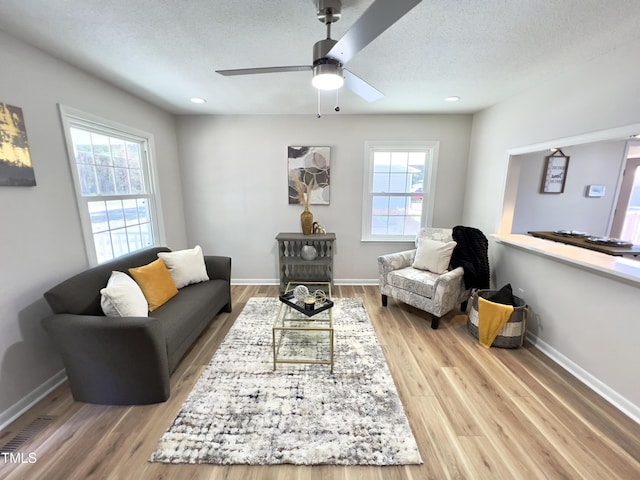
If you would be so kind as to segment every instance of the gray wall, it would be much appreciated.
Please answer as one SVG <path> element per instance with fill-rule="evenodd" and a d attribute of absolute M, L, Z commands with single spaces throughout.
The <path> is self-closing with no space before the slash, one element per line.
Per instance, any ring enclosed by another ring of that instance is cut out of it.
<path fill-rule="evenodd" d="M 186 116 L 178 118 L 178 138 L 189 244 L 201 244 L 204 250 L 231 256 L 233 260 L 232 279 L 243 282 L 274 282 L 278 277 L 275 236 L 280 232 L 299 232 L 302 207 L 287 204 L 287 145 L 331 146 L 331 197 L 329 206 L 314 205 L 310 207 L 315 219 L 336 235 L 335 278 L 339 281 L 376 280 L 378 275 L 376 257 L 382 254 L 409 248 L 412 244 L 361 243 L 361 217 L 363 189 L 364 144 L 366 140 L 440 140 L 434 219 L 433 226 L 452 227 L 461 222 L 471 122 L 469 115 L 451 115 L 353 116 L 341 115 L 328 115 L 318 119 L 313 116 Z"/>
<path fill-rule="evenodd" d="M 88 266 L 57 105 L 61 103 L 154 134 L 157 168 L 159 177 L 167 243 L 175 248 L 186 246 L 186 240 L 174 121 L 172 116 L 18 41 L 0 31 L 0 63 L 2 70 L 0 77 L 0 102 L 22 107 L 37 184 L 35 187 L 0 187 L 0 327 L 0 425 L 17 412 L 27 402 L 35 398 L 43 385 L 62 369 L 62 365 L 40 325 L 40 319 L 51 312 L 41 296 L 47 288 Z"/>
<path fill-rule="evenodd" d="M 546 151 L 514 156 L 511 160 L 510 169 L 517 162 L 520 174 L 513 221 L 512 233 L 526 233 L 530 231 L 550 231 L 564 229 L 583 231 L 596 236 L 608 235 L 617 184 L 626 149 L 626 140 L 611 142 L 601 142 L 562 148 L 563 153 L 570 157 L 564 192 L 560 194 L 547 194 L 539 193 L 544 166 L 544 158 L 551 153 Z M 586 186 L 591 184 L 606 185 L 605 197 L 586 197 Z"/>
<path fill-rule="evenodd" d="M 640 83 L 640 64 L 629 62 L 640 48 L 640 39 L 566 72 L 553 72 L 546 83 L 479 113 L 474 116 L 463 221 L 477 223 L 488 232 L 499 232 L 502 224 L 508 227 L 504 232 L 510 233 L 510 220 L 503 216 L 502 204 L 510 150 L 640 123 L 640 98 L 637 94 Z M 578 375 L 584 374 L 610 389 L 609 397 L 635 409 L 636 418 L 640 418 L 640 386 L 637 369 L 640 359 L 637 341 L 640 336 L 640 324 L 633 312 L 640 311 L 640 289 L 600 275 L 587 275 L 584 270 L 543 257 L 492 244 L 490 250 L 496 285 L 508 283 L 525 290 L 524 297 L 536 314 L 530 326 L 530 332 L 547 345 L 565 365 Z"/>

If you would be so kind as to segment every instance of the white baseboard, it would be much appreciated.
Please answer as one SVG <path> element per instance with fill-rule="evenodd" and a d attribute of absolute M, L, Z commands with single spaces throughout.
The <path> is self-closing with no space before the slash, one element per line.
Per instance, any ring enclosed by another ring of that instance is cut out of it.
<path fill-rule="evenodd" d="M 41 400 L 52 391 L 68 379 L 67 378 L 65 370 L 63 369 L 30 393 L 28 395 L 5 411 L 0 414 L 0 430 L 5 428 Z"/>
<path fill-rule="evenodd" d="M 378 278 L 374 279 L 335 279 L 334 282 L 337 285 L 343 285 L 347 286 L 352 285 L 378 285 Z"/>
<path fill-rule="evenodd" d="M 640 424 L 640 406 L 635 405 L 610 387 L 595 377 L 578 365 L 545 342 L 529 332 L 527 332 L 527 338 L 533 345 L 550 358 L 614 406 L 636 422 Z"/>
<path fill-rule="evenodd" d="M 279 279 L 245 279 L 239 278 L 241 279 L 235 278 L 236 279 L 231 278 L 231 285 L 279 285 Z"/>

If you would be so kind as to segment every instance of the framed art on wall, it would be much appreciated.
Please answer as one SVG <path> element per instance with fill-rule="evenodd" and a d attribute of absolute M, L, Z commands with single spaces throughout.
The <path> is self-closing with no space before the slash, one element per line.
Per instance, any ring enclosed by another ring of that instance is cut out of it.
<path fill-rule="evenodd" d="M 22 111 L 22 108 L 2 103 L 0 103 L 0 186 L 35 186 L 36 184 Z"/>
<path fill-rule="evenodd" d="M 309 188 L 311 188 L 309 204 L 316 205 L 328 205 L 330 202 L 330 173 L 331 151 L 330 147 L 320 146 L 288 146 L 288 192 L 289 204 L 299 204 L 294 177 L 299 180 Z"/>
<path fill-rule="evenodd" d="M 542 179 L 541 189 L 541 193 L 563 193 L 564 191 L 569 161 L 570 156 L 565 156 L 559 149 L 557 152 L 545 157 L 545 162 Z"/>

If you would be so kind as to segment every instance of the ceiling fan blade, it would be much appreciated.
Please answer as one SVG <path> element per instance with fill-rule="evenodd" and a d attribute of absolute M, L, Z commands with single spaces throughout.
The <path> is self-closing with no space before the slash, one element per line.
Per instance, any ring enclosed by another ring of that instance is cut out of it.
<path fill-rule="evenodd" d="M 343 65 L 350 61 L 355 55 L 418 4 L 422 1 L 420 0 L 376 0 L 352 26 L 338 42 L 332 47 L 326 56 L 339 60 Z"/>
<path fill-rule="evenodd" d="M 287 72 L 304 71 L 308 71 L 312 69 L 312 66 L 306 65 L 302 65 L 298 66 L 287 66 L 273 67 L 255 68 L 239 69 L 219 70 L 215 72 L 225 76 L 248 75 L 256 74 L 275 73 Z"/>
<path fill-rule="evenodd" d="M 368 102 L 374 102 L 384 97 L 384 94 L 359 77 L 348 70 L 343 69 L 343 75 L 346 87 L 359 96 Z"/>

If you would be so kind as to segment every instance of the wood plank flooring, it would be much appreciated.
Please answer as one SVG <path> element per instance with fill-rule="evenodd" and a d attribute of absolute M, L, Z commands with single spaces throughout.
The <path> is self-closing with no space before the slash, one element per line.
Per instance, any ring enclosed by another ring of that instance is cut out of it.
<path fill-rule="evenodd" d="M 66 382 L 0 434 L 1 446 L 40 416 L 53 416 L 53 421 L 17 452 L 25 463 L 12 463 L 0 456 L 0 479 L 108 479 L 353 480 L 494 479 L 640 479 L 640 427 L 530 345 L 516 350 L 484 349 L 467 333 L 464 314 L 457 310 L 444 317 L 438 330 L 431 330 L 428 314 L 389 300 L 388 308 L 381 307 L 377 286 L 336 286 L 336 297 L 362 297 L 378 336 L 424 460 L 424 464 L 398 467 L 264 466 L 167 465 L 147 462 L 161 435 L 169 427 L 191 389 L 250 296 L 277 296 L 277 286 L 232 286 L 233 312 L 218 315 L 187 355 L 171 378 L 171 398 L 165 403 L 151 406 L 115 407 L 74 403 Z"/>

